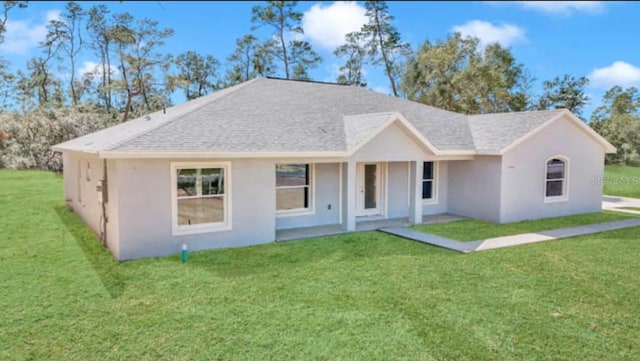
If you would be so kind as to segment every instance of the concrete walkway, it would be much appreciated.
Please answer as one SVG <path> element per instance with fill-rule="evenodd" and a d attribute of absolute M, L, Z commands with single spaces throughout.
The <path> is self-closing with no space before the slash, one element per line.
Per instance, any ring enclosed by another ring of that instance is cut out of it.
<path fill-rule="evenodd" d="M 379 229 L 380 231 L 398 236 L 423 243 L 463 253 L 469 253 L 473 252 L 514 246 L 572 237 L 640 226 L 640 218 L 633 218 L 624 220 L 592 224 L 588 225 L 544 231 L 535 233 L 527 233 L 468 242 L 463 242 L 434 235 L 402 227 L 388 227 Z"/>
<path fill-rule="evenodd" d="M 630 207 L 640 209 L 640 199 L 624 197 L 612 196 L 604 195 L 602 205 L 603 210 L 607 210 L 627 213 L 636 214 L 640 215 L 640 211 L 628 209 L 622 209 Z"/>
<path fill-rule="evenodd" d="M 401 237 L 411 240 L 447 249 L 464 253 L 469 253 L 474 251 L 483 242 L 481 241 L 463 242 L 419 231 L 414 230 L 404 227 L 385 227 L 378 230 L 379 231 Z"/>

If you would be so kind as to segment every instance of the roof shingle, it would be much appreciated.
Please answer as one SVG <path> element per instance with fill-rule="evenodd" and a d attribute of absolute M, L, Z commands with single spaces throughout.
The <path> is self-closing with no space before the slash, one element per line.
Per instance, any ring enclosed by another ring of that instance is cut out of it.
<path fill-rule="evenodd" d="M 140 118 L 59 144 L 53 148 L 59 150 L 94 151 L 107 150 L 130 151 L 198 151 L 270 152 L 347 151 L 388 121 L 390 114 L 401 113 L 437 150 L 460 150 L 494 152 L 504 148 L 554 115 L 558 111 L 511 113 L 468 116 L 389 96 L 358 87 L 333 84 L 259 78 L 199 98 Z"/>

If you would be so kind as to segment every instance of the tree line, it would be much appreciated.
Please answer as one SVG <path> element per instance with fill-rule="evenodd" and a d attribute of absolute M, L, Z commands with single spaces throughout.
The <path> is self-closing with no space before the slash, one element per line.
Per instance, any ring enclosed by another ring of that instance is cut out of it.
<path fill-rule="evenodd" d="M 251 9 L 252 32 L 237 39 L 235 50 L 222 61 L 211 55 L 190 51 L 175 55 L 163 52 L 163 45 L 175 32 L 148 18 L 137 18 L 128 12 L 113 13 L 104 5 L 89 6 L 71 1 L 67 2 L 59 17 L 48 22 L 46 38 L 38 45 L 39 54 L 28 61 L 24 70 L 11 72 L 7 61 L 0 58 L 0 167 L 60 169 L 60 159 L 49 150 L 51 145 L 172 105 L 170 95 L 179 90 L 190 100 L 257 77 L 277 76 L 289 79 L 312 80 L 309 72 L 321 63 L 322 59 L 309 42 L 301 39 L 303 14 L 298 9 L 298 1 L 268 1 Z M 335 49 L 334 55 L 342 61 L 336 83 L 367 87 L 364 68 L 368 66 L 383 72 L 392 95 L 448 110 L 469 114 L 567 108 L 582 118 L 582 110 L 590 99 L 585 90 L 589 79 L 568 74 L 542 81 L 542 94 L 534 94 L 532 89 L 537 79 L 515 58 L 510 49 L 495 43 L 482 46 L 478 39 L 454 33 L 444 39 L 426 40 L 415 49 L 403 40 L 385 1 L 365 1 L 366 20 L 360 30 L 346 34 L 343 44 Z M 602 105 L 593 112 L 589 124 L 618 148 L 618 154 L 606 156 L 609 163 L 640 164 L 640 96 L 636 88 L 623 88 L 615 86 L 604 95 Z M 5 26 L 10 15 L 28 6 L 27 1 L 4 1 L 0 18 L 0 44 L 4 41 Z M 80 57 L 89 54 L 99 60 L 95 70 L 78 75 Z M 259 27 L 271 30 L 270 36 L 262 39 L 254 33 Z"/>

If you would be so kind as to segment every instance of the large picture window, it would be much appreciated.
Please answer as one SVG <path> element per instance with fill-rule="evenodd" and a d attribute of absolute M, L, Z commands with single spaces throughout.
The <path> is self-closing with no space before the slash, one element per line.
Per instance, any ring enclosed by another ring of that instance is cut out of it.
<path fill-rule="evenodd" d="M 564 159 L 554 157 L 546 162 L 545 194 L 545 198 L 548 200 L 565 200 L 567 197 L 567 169 L 568 162 Z"/>
<path fill-rule="evenodd" d="M 173 175 L 174 201 L 174 233 L 181 234 L 197 233 L 211 231 L 221 228 L 228 228 L 229 222 L 228 198 L 229 166 L 225 163 L 206 163 L 204 164 L 176 164 L 172 167 Z"/>
<path fill-rule="evenodd" d="M 435 201 L 436 197 L 436 162 L 423 162 L 422 189 L 422 199 L 425 201 Z"/>
<path fill-rule="evenodd" d="M 308 164 L 276 164 L 276 210 L 282 213 L 310 211 L 312 208 L 311 178 L 312 167 Z"/>

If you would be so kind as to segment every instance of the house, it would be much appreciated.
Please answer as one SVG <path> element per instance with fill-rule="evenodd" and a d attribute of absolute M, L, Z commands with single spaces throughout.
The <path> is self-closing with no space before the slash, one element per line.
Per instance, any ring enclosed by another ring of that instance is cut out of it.
<path fill-rule="evenodd" d="M 53 149 L 62 153 L 64 165 L 64 191 L 67 204 L 102 238 L 117 260 L 123 260 L 176 253 L 186 243 L 191 250 L 252 245 L 273 242 L 279 233 L 290 229 L 333 227 L 353 232 L 365 220 L 404 219 L 414 224 L 421 223 L 423 216 L 446 213 L 496 222 L 505 222 L 600 211 L 604 155 L 616 149 L 568 110 L 559 110 L 466 116 L 352 86 L 266 78 L 259 78 L 155 113 L 56 145 Z"/>

